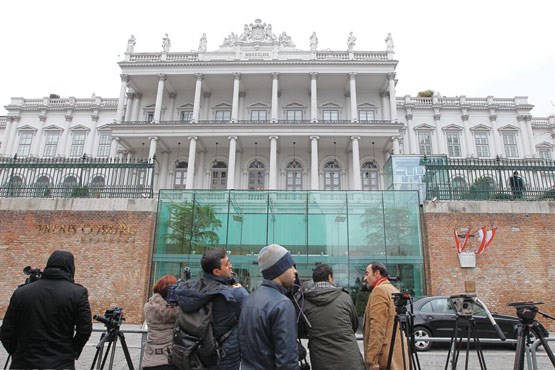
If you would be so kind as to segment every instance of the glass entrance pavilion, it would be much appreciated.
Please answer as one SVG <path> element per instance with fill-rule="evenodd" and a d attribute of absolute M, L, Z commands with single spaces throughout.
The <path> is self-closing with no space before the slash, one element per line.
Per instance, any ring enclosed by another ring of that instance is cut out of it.
<path fill-rule="evenodd" d="M 418 191 L 234 191 L 208 191 L 164 190 L 160 192 L 156 228 L 153 262 L 152 282 L 165 274 L 180 276 L 185 267 L 189 267 L 193 277 L 201 276 L 200 258 L 204 250 L 212 248 L 226 248 L 238 279 L 249 291 L 254 289 L 263 281 L 257 263 L 257 253 L 263 246 L 273 243 L 279 243 L 290 251 L 295 261 L 301 282 L 310 282 L 315 262 L 328 263 L 334 268 L 334 283 L 347 289 L 354 295 L 358 290 L 367 264 L 372 261 L 384 262 L 392 275 L 399 278 L 399 288 L 414 290 L 415 295 L 423 295 L 425 291 L 419 199 Z"/>

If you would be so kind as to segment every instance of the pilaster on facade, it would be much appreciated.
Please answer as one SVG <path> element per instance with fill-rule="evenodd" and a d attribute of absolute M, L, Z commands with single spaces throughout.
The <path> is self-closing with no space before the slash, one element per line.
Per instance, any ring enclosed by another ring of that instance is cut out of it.
<path fill-rule="evenodd" d="M 160 123 L 161 119 L 162 108 L 163 98 L 164 92 L 165 82 L 167 78 L 167 75 L 163 73 L 160 73 L 157 75 L 158 79 L 158 86 L 157 88 L 156 99 L 154 115 L 154 123 Z"/>
<path fill-rule="evenodd" d="M 388 87 L 389 97 L 390 107 L 391 121 L 393 122 L 397 122 L 398 120 L 397 115 L 397 111 L 396 94 L 395 90 L 396 80 L 395 82 L 396 73 L 394 72 L 389 72 L 387 73 L 388 83 Z"/>
<path fill-rule="evenodd" d="M 316 72 L 311 72 L 310 75 L 311 87 L 310 91 L 311 107 L 311 115 L 310 120 L 313 124 L 314 123 L 318 122 L 318 108 L 317 89 L 317 85 L 318 73 Z"/>
<path fill-rule="evenodd" d="M 231 75 L 233 75 L 233 96 L 232 101 L 231 122 L 235 124 L 238 120 L 239 108 L 239 101 L 240 85 L 241 73 L 239 72 L 235 72 Z"/>
<path fill-rule="evenodd" d="M 121 80 L 120 91 L 117 108 L 116 113 L 116 117 L 115 119 L 116 123 L 121 123 L 124 117 L 125 98 L 130 77 L 128 74 L 121 74 L 120 76 Z"/>
<path fill-rule="evenodd" d="M 356 123 L 358 123 L 358 108 L 356 86 L 356 77 L 357 73 L 356 72 L 352 72 L 348 74 L 349 78 L 349 90 L 350 94 L 351 114 L 351 122 Z"/>

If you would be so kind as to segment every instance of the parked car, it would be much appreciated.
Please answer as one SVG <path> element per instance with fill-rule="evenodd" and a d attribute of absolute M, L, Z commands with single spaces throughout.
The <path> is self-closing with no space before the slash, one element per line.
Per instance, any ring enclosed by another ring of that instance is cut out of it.
<path fill-rule="evenodd" d="M 436 337 L 445 338 L 452 338 L 456 320 L 456 314 L 455 310 L 447 296 L 430 296 L 419 298 L 413 302 L 414 324 L 414 328 L 415 336 L 430 338 Z M 475 319 L 477 332 L 479 338 L 499 338 L 494 328 L 488 318 L 483 307 L 477 303 L 473 306 L 473 318 Z M 507 339 L 516 339 L 519 319 L 515 316 L 493 313 L 491 314 Z M 424 351 L 429 350 L 432 346 L 433 342 L 424 340 L 419 340 L 414 343 L 418 351 Z M 540 328 L 546 337 L 550 334 L 540 322 Z"/>

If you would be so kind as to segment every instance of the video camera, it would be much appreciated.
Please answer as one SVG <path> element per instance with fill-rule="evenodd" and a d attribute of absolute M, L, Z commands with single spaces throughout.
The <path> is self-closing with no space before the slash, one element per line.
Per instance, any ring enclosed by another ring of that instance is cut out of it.
<path fill-rule="evenodd" d="M 119 307 L 115 307 L 106 310 L 103 317 L 94 314 L 93 319 L 103 323 L 108 328 L 115 328 L 120 326 L 125 319 L 123 315 L 123 308 Z"/>
<path fill-rule="evenodd" d="M 515 308 L 517 312 L 517 316 L 521 319 L 523 323 L 528 324 L 532 324 L 539 310 L 537 306 L 545 302 L 513 302 L 506 305 L 511 306 Z"/>
<path fill-rule="evenodd" d="M 28 284 L 33 282 L 36 281 L 41 278 L 42 274 L 42 271 L 38 268 L 34 269 L 30 266 L 27 266 L 23 269 L 23 273 L 28 276 L 26 279 L 24 284 Z"/>
<path fill-rule="evenodd" d="M 167 304 L 166 304 L 168 307 L 173 306 L 177 306 L 178 304 L 178 300 L 175 291 L 177 287 L 177 284 L 170 284 L 172 285 L 168 285 L 166 301 L 167 301 Z"/>
<path fill-rule="evenodd" d="M 403 291 L 396 293 L 392 293 L 392 298 L 396 307 L 403 307 L 408 305 L 408 304 L 412 303 L 412 300 L 411 291 Z"/>
<path fill-rule="evenodd" d="M 453 295 L 449 297 L 449 301 L 450 300 L 458 316 L 471 317 L 473 316 L 474 309 L 474 305 L 476 301 L 476 295 L 472 294 L 461 294 L 459 295 Z"/>

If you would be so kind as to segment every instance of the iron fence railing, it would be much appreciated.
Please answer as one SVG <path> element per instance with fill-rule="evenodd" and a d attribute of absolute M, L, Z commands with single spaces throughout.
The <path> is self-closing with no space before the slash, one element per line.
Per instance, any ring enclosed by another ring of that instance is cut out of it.
<path fill-rule="evenodd" d="M 14 158 L 0 158 L 0 197 L 17 197 L 70 198 L 153 198 L 154 160 L 144 160 L 138 159 L 131 161 L 109 158 L 91 158 L 84 156 L 80 158 L 18 158 L 14 155 Z"/>
<path fill-rule="evenodd" d="M 461 200 L 543 200 L 550 199 L 555 200 L 555 161 L 542 159 L 509 159 L 497 157 L 493 159 L 474 158 L 460 159 L 449 158 L 445 156 L 439 157 L 426 157 L 422 158 L 425 171 L 422 181 L 426 186 L 426 199 Z"/>

